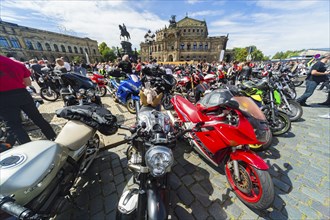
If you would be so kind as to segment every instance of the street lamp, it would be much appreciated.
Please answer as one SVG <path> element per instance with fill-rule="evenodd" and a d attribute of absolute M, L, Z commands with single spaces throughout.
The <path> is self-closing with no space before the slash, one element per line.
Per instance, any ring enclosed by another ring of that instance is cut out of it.
<path fill-rule="evenodd" d="M 154 37 L 155 39 L 155 34 L 152 34 L 150 28 L 147 33 L 146 33 L 144 37 L 145 39 L 145 43 L 149 44 L 148 45 L 148 49 L 149 63 L 152 59 L 152 50 L 151 48 L 150 50 L 151 46 L 155 40 Z"/>

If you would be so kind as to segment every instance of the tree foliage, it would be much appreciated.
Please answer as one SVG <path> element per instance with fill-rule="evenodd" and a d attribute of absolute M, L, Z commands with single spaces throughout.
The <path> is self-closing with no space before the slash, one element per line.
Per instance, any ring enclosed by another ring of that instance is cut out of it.
<path fill-rule="evenodd" d="M 242 61 L 246 61 L 248 57 L 250 50 L 250 57 L 252 61 L 261 61 L 266 59 L 269 57 L 265 57 L 262 51 L 258 49 L 257 48 L 257 47 L 253 45 L 251 46 L 250 46 L 242 48 L 235 48 L 233 49 L 234 53 L 235 60 L 242 62 Z"/>
<path fill-rule="evenodd" d="M 294 51 L 289 50 L 285 52 L 280 51 L 282 52 L 279 52 L 275 53 L 275 55 L 271 58 L 274 59 L 284 59 L 289 58 L 295 56 L 299 56 L 299 54 L 304 50 Z"/>
<path fill-rule="evenodd" d="M 115 60 L 117 56 L 116 55 L 116 49 L 115 47 L 109 48 L 105 42 L 102 42 L 98 47 L 99 51 L 102 56 L 102 61 L 113 61 Z"/>

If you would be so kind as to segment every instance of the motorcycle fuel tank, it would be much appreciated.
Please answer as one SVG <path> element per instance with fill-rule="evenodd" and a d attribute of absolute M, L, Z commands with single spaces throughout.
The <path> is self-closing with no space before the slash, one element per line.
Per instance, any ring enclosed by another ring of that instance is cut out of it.
<path fill-rule="evenodd" d="M 27 143 L 11 149 L 0 154 L 0 194 L 5 195 L 16 195 L 14 197 L 18 204 L 25 205 L 43 191 L 53 179 L 63 165 L 67 158 L 67 149 L 62 147 L 54 142 L 45 140 L 40 140 Z"/>

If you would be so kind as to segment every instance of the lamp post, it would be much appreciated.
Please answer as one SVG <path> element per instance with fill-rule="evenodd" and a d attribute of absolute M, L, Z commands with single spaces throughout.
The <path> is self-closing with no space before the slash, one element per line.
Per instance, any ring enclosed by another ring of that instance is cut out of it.
<path fill-rule="evenodd" d="M 149 29 L 144 38 L 145 38 L 145 43 L 149 44 L 148 45 L 148 61 L 150 62 L 152 58 L 152 49 L 150 49 L 150 48 L 152 44 L 155 40 L 154 37 L 155 39 L 155 34 L 152 34 L 150 29 Z"/>

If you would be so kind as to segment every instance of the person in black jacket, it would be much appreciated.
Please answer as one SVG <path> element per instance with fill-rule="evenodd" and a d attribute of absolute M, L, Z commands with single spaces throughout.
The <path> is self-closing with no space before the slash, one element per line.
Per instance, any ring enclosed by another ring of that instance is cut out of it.
<path fill-rule="evenodd" d="M 297 101 L 298 102 L 303 106 L 308 106 L 306 103 L 307 99 L 313 94 L 318 84 L 327 80 L 327 76 L 330 72 L 326 70 L 326 65 L 330 60 L 330 53 L 322 57 L 321 57 L 320 61 L 319 61 L 313 65 L 310 72 L 307 76 L 306 81 L 306 89 L 303 95 L 298 98 Z M 327 101 L 323 103 L 319 103 L 319 104 L 324 105 L 329 105 L 329 101 Z"/>

